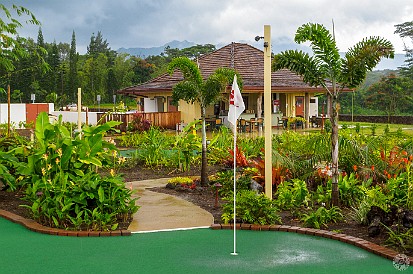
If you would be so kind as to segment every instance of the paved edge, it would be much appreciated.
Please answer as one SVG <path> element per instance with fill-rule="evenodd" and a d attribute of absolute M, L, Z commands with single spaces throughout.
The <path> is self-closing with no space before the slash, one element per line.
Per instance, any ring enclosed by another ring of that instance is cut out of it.
<path fill-rule="evenodd" d="M 0 209 L 0 217 L 2 217 L 13 222 L 21 225 L 32 231 L 44 234 L 54 235 L 61 236 L 86 237 L 95 237 L 118 236 L 130 236 L 132 231 L 126 230 L 102 231 L 77 231 L 60 229 L 48 227 L 42 225 L 31 219 L 27 219 L 13 213 Z"/>
<path fill-rule="evenodd" d="M 355 237 L 340 233 L 324 230 L 310 228 L 306 228 L 294 226 L 282 225 L 266 225 L 244 224 L 237 224 L 236 228 L 240 230 L 267 231 L 275 231 L 290 232 L 310 235 L 327 238 L 340 241 L 346 243 L 353 245 L 380 256 L 393 261 L 395 257 L 400 254 L 400 253 L 385 247 L 376 244 L 360 238 Z M 214 224 L 209 227 L 214 230 L 227 229 L 232 229 L 234 228 L 233 224 Z M 413 265 L 413 257 L 410 256 L 410 265 Z"/>

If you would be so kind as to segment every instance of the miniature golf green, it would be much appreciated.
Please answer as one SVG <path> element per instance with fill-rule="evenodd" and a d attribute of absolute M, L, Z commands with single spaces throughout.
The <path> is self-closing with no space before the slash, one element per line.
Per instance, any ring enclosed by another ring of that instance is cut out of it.
<path fill-rule="evenodd" d="M 230 255 L 233 250 L 233 232 L 229 230 L 220 230 L 202 229 L 134 234 L 129 237 L 70 237 L 47 235 L 32 232 L 21 226 L 0 218 L 0 236 L 1 256 L 0 273 L 185 273 L 350 273 L 398 273 L 391 261 L 367 252 L 354 246 L 337 241 L 306 235 L 282 232 L 237 231 L 237 256 Z M 403 273 L 413 273 L 412 266 Z"/>

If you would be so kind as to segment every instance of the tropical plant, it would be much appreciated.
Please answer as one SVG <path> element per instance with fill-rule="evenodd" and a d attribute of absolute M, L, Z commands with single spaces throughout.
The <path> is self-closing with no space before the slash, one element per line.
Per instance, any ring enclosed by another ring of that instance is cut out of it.
<path fill-rule="evenodd" d="M 142 132 L 141 142 L 138 147 L 137 154 L 138 158 L 144 161 L 145 165 L 150 167 L 159 166 L 174 164 L 169 161 L 167 156 L 172 146 L 173 142 L 173 137 L 169 137 L 164 134 L 160 129 L 155 127 L 151 127 L 148 131 Z"/>
<path fill-rule="evenodd" d="M 172 61 L 168 66 L 168 71 L 171 75 L 177 68 L 183 74 L 184 80 L 174 86 L 172 92 L 172 98 L 174 103 L 177 104 L 181 100 L 191 103 L 198 102 L 201 109 L 202 131 L 202 144 L 201 177 L 201 185 L 206 185 L 207 175 L 206 171 L 207 167 L 206 129 L 205 121 L 206 115 L 206 108 L 216 102 L 221 94 L 231 82 L 234 77 L 235 72 L 231 69 L 223 68 L 218 69 L 205 80 L 203 78 L 200 70 L 196 64 L 186 57 L 179 57 L 172 60 Z M 241 83 L 238 84 L 242 87 Z"/>
<path fill-rule="evenodd" d="M 340 208 L 334 206 L 329 209 L 324 208 L 326 207 L 321 206 L 315 211 L 310 212 L 310 214 L 304 214 L 301 220 L 303 221 L 305 226 L 314 228 L 319 229 L 322 227 L 327 227 L 328 223 L 333 222 L 335 223 L 343 218 Z"/>
<path fill-rule="evenodd" d="M 343 205 L 347 206 L 351 206 L 358 203 L 362 198 L 364 194 L 361 188 L 360 189 L 361 184 L 359 180 L 356 178 L 354 173 L 350 173 L 352 174 L 344 176 L 339 176 L 338 187 L 339 187 L 340 195 L 340 200 Z"/>
<path fill-rule="evenodd" d="M 361 201 L 357 207 L 355 206 L 351 206 L 352 212 L 350 213 L 350 217 L 359 224 L 362 225 L 366 225 L 368 224 L 368 220 L 367 215 L 371 208 L 371 205 L 367 199 L 365 199 Z"/>
<path fill-rule="evenodd" d="M 298 179 L 294 179 L 290 182 L 284 182 L 279 185 L 275 196 L 274 203 L 281 209 L 285 209 L 287 210 L 303 206 L 308 206 L 309 196 L 309 192 L 306 185 L 305 181 Z"/>
<path fill-rule="evenodd" d="M 411 228 L 404 232 L 398 231 L 396 231 L 386 226 L 385 227 L 388 233 L 388 237 L 386 241 L 386 245 L 387 244 L 394 247 L 400 248 L 404 251 L 413 250 L 413 228 Z"/>
<path fill-rule="evenodd" d="M 199 121 L 194 121 L 185 126 L 181 133 L 175 138 L 174 149 L 176 149 L 177 153 L 173 154 L 177 157 L 173 160 L 178 164 L 178 168 L 183 171 L 189 170 L 191 163 L 194 163 L 197 158 L 199 159 L 198 154 L 201 147 L 201 143 L 200 138 L 196 135 L 192 133 L 193 128 Z"/>
<path fill-rule="evenodd" d="M 273 68 L 275 70 L 286 68 L 303 76 L 303 81 L 307 83 L 311 86 L 322 86 L 326 90 L 328 98 L 331 100 L 331 107 L 330 120 L 332 128 L 331 137 L 332 173 L 332 201 L 333 205 L 338 206 L 339 202 L 338 179 L 339 174 L 338 165 L 339 150 L 338 141 L 338 108 L 339 110 L 338 97 L 339 93 L 346 88 L 353 88 L 359 85 L 365 78 L 367 72 L 372 70 L 383 57 L 388 58 L 393 58 L 394 54 L 394 50 L 392 44 L 388 41 L 379 37 L 372 37 L 364 39 L 358 43 L 346 53 L 345 57 L 341 59 L 336 43 L 335 38 L 324 26 L 319 24 L 307 23 L 298 28 L 295 37 L 295 43 L 301 43 L 309 41 L 314 54 L 311 56 L 303 51 L 289 50 L 282 52 L 274 57 Z"/>
<path fill-rule="evenodd" d="M 233 196 L 234 183 L 233 170 L 227 170 L 225 171 L 219 172 L 215 175 L 209 177 L 210 183 L 210 184 L 214 184 L 218 183 L 222 186 L 219 190 L 220 195 L 224 197 Z M 245 190 L 249 190 L 250 189 L 251 181 L 251 175 L 249 174 L 244 174 L 236 178 L 236 185 L 237 191 Z"/>
<path fill-rule="evenodd" d="M 143 114 L 135 112 L 134 114 L 133 112 L 133 117 L 132 121 L 128 124 L 128 131 L 136 131 L 140 132 L 144 131 L 148 131 L 151 126 L 150 120 L 144 119 Z"/>
<path fill-rule="evenodd" d="M 207 148 L 209 154 L 208 157 L 208 162 L 211 164 L 221 164 L 227 159 L 228 153 L 228 148 L 233 146 L 233 136 L 229 128 L 225 127 L 220 127 L 218 131 L 214 131 L 211 138 Z"/>
<path fill-rule="evenodd" d="M 114 144 L 104 140 L 104 134 L 120 123 L 110 122 L 99 126 L 83 127 L 82 134 L 73 139 L 69 131 L 61 124 L 61 116 L 55 124 L 50 124 L 47 113 L 41 112 L 36 120 L 36 141 L 31 153 L 28 157 L 28 163 L 25 172 L 25 200 L 30 202 L 29 208 L 35 219 L 42 223 L 53 227 L 101 230 L 116 229 L 119 221 L 130 217 L 138 208 L 135 204 L 135 199 L 131 199 L 132 191 L 126 188 L 121 177 L 117 176 L 113 168 L 116 160 L 117 150 Z M 110 176 L 104 177 L 97 172 L 98 167 L 110 169 Z"/>
<path fill-rule="evenodd" d="M 236 209 L 237 219 L 239 219 L 244 223 L 265 225 L 266 224 L 270 224 L 281 223 L 281 218 L 277 213 L 277 209 L 274 204 L 273 201 L 263 194 L 258 194 L 254 191 L 250 190 L 240 190 L 236 196 L 237 203 L 236 204 Z M 234 219 L 233 204 L 233 196 L 229 196 L 225 198 L 222 198 L 228 202 L 223 205 L 223 210 L 222 219 L 226 224 Z"/>

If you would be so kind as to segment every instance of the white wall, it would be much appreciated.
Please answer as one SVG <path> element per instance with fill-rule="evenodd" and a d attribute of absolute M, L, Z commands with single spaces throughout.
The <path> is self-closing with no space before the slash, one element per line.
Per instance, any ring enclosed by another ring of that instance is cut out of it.
<path fill-rule="evenodd" d="M 310 118 L 312 116 L 318 116 L 318 97 L 310 97 L 310 100 L 315 100 L 315 103 L 310 103 L 309 114 Z"/>
<path fill-rule="evenodd" d="M 49 113 L 53 115 L 58 119 L 59 115 L 62 115 L 62 121 L 64 122 L 77 123 L 78 121 L 78 112 L 72 111 L 53 111 Z M 91 125 L 96 125 L 97 123 L 97 112 L 88 112 L 88 124 Z M 81 112 L 81 121 L 82 123 L 86 123 L 86 112 Z"/>
<path fill-rule="evenodd" d="M 10 120 L 11 124 L 17 128 L 19 128 L 19 123 L 21 122 L 25 122 L 26 120 L 26 104 L 11 104 L 10 107 L 10 111 L 11 115 L 10 116 Z M 8 123 L 8 104 L 0 104 L 0 123 L 4 124 Z"/>
<path fill-rule="evenodd" d="M 158 112 L 157 101 L 157 99 L 155 98 L 149 99 L 151 98 L 144 98 L 144 111 L 145 113 L 154 112 Z"/>

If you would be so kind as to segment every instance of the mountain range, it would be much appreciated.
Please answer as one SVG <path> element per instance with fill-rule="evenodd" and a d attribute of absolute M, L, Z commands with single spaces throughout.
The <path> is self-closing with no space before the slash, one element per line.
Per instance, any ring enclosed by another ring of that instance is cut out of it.
<path fill-rule="evenodd" d="M 141 47 L 131 48 L 120 48 L 116 51 L 119 53 L 125 53 L 143 58 L 150 56 L 154 56 L 159 55 L 164 52 L 164 49 L 168 46 L 172 48 L 184 49 L 196 45 L 196 43 L 185 40 L 181 41 L 174 40 L 161 46 L 145 48 Z M 404 64 L 405 58 L 405 54 L 395 54 L 394 59 L 384 59 L 378 64 L 374 70 L 396 70 Z M 272 49 L 275 53 L 291 49 L 300 49 L 304 51 L 310 52 L 310 49 L 307 47 L 299 45 L 292 43 L 287 39 L 280 38 L 275 41 L 272 41 Z M 262 42 L 240 41 L 240 42 L 249 44 L 257 48 L 262 48 Z M 217 49 L 222 47 L 227 44 L 219 44 L 215 46 Z M 344 52 L 340 55 L 344 56 Z"/>

